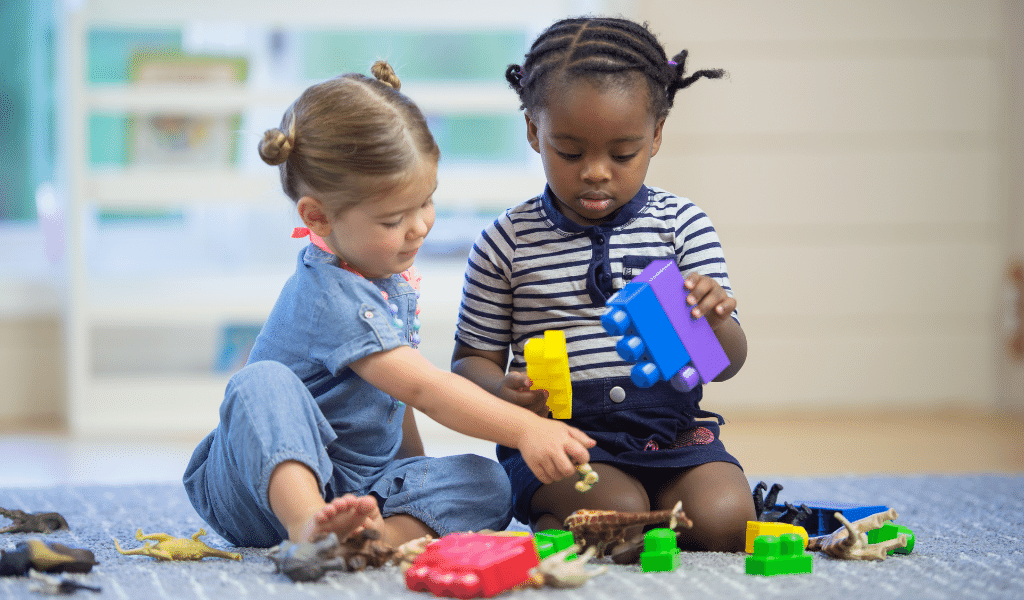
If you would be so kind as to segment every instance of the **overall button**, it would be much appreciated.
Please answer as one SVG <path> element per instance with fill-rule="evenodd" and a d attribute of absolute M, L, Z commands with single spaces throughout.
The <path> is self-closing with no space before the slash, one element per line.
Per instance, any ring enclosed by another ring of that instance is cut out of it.
<path fill-rule="evenodd" d="M 620 403 L 624 401 L 626 397 L 625 391 L 622 387 L 616 386 L 609 391 L 609 396 L 612 401 L 616 403 Z"/>

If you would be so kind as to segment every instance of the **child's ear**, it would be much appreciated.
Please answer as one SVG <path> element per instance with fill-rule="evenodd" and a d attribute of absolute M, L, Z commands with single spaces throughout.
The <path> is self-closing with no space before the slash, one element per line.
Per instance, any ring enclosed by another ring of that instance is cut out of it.
<path fill-rule="evenodd" d="M 665 123 L 665 119 L 660 119 L 656 125 L 654 133 L 651 156 L 655 156 L 659 151 L 662 140 L 663 127 Z"/>
<path fill-rule="evenodd" d="M 314 233 L 322 238 L 330 235 L 332 230 L 331 223 L 321 202 L 313 197 L 308 196 L 304 196 L 297 202 L 297 207 L 299 215 L 305 225 Z"/>
<path fill-rule="evenodd" d="M 540 146 L 537 131 L 537 127 L 535 123 L 528 112 L 525 112 L 524 115 L 527 127 L 527 137 L 530 145 L 536 152 L 540 153 Z"/>

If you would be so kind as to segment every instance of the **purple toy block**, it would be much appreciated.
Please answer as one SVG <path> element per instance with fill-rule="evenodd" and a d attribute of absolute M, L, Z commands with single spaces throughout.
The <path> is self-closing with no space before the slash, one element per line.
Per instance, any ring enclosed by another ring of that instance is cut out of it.
<path fill-rule="evenodd" d="M 640 387 L 649 387 L 660 380 L 668 380 L 690 362 L 690 357 L 680 342 L 665 312 L 649 284 L 630 282 L 609 299 L 606 304 L 608 309 L 601 319 L 602 325 L 609 334 L 625 336 L 616 344 L 616 350 L 624 360 L 636 363 L 631 372 L 631 379 Z"/>
<path fill-rule="evenodd" d="M 649 284 L 699 373 L 701 379 L 706 385 L 731 364 L 717 339 L 705 317 L 693 319 L 689 312 L 693 309 L 685 302 L 688 292 L 684 285 L 684 280 L 675 262 L 670 260 L 659 260 L 651 262 L 632 282 L 645 282 Z"/>

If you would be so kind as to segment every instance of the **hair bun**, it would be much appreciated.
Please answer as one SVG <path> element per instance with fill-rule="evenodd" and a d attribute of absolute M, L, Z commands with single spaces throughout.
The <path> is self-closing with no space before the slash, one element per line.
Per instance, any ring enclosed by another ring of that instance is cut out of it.
<path fill-rule="evenodd" d="M 397 91 L 401 89 L 401 84 L 400 80 L 393 69 L 387 61 L 379 60 L 372 65 L 371 70 L 372 75 L 379 81 L 392 88 Z"/>
<path fill-rule="evenodd" d="M 265 132 L 263 137 L 258 146 L 259 154 L 262 160 L 268 164 L 274 166 L 284 163 L 288 158 L 292 151 L 294 140 L 284 132 L 277 128 L 273 128 Z"/>

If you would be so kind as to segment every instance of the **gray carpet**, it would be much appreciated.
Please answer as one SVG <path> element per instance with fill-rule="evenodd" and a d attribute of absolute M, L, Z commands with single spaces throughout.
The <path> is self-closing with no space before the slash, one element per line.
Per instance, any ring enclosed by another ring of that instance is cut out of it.
<path fill-rule="evenodd" d="M 839 561 L 815 554 L 812 574 L 765 577 L 745 575 L 744 554 L 684 553 L 682 566 L 674 572 L 645 574 L 636 566 L 611 566 L 610 571 L 576 590 L 528 590 L 502 595 L 524 599 L 546 597 L 586 600 L 746 598 L 757 600 L 773 598 L 1024 598 L 1024 476 L 973 475 L 963 476 L 842 477 L 832 478 L 751 477 L 786 485 L 780 500 L 809 499 L 888 505 L 900 511 L 898 522 L 913 529 L 917 545 L 910 556 L 895 556 L 881 562 Z M 131 486 L 0 489 L 0 506 L 33 512 L 58 511 L 66 517 L 73 530 L 42 536 L 38 534 L 0 534 L 0 549 L 13 549 L 16 542 L 32 536 L 94 551 L 100 564 L 82 582 L 103 588 L 101 593 L 77 591 L 79 597 L 135 599 L 309 598 L 430 598 L 429 594 L 408 592 L 394 567 L 352 574 L 332 573 L 317 583 L 295 584 L 275 572 L 263 549 L 241 548 L 243 562 L 209 559 L 199 563 L 169 563 L 117 554 L 112 543 L 116 537 L 124 548 L 140 546 L 133 536 L 136 529 L 187 537 L 203 525 L 178 484 Z M 39 598 L 25 578 L 0 577 L 0 598 Z M 205 538 L 211 546 L 233 549 L 213 533 Z M 0 527 L 8 523 L 0 516 Z"/>

